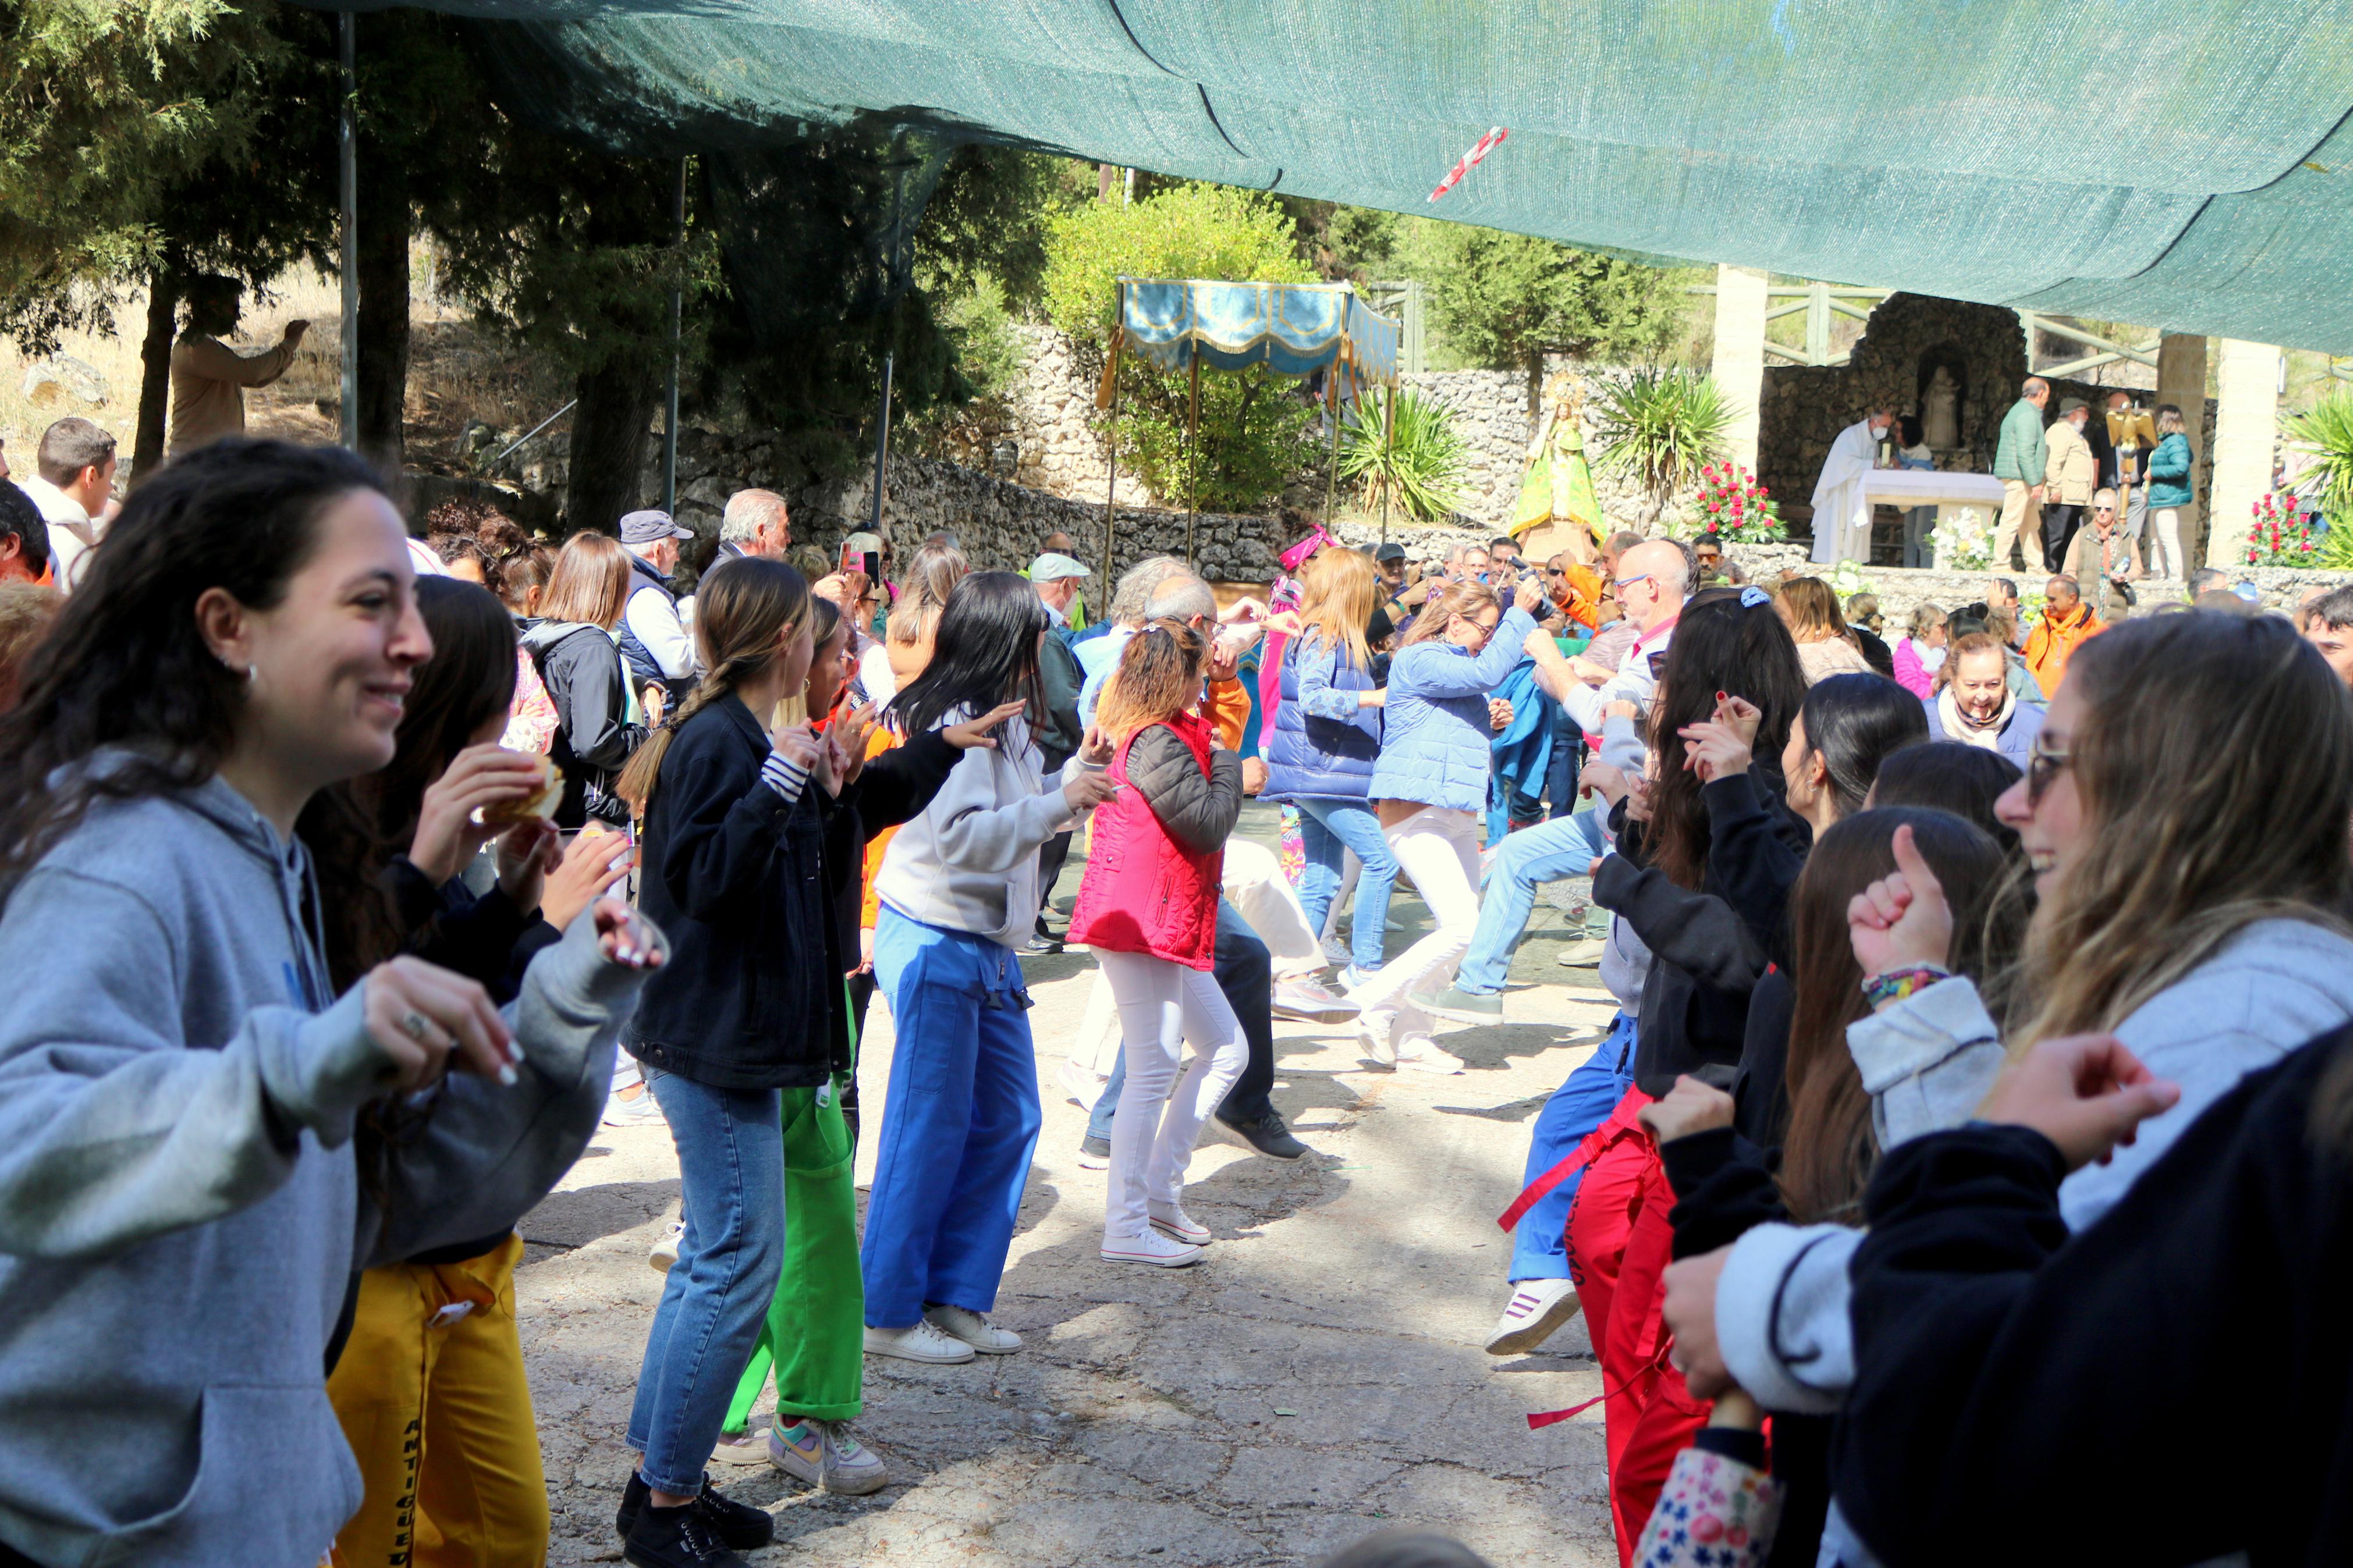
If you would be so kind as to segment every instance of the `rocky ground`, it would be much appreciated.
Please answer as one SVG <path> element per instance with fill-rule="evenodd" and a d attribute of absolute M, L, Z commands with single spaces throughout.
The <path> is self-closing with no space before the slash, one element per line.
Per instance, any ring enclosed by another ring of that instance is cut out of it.
<path fill-rule="evenodd" d="M 1503 1302 L 1509 1239 L 1493 1222 L 1519 1188 L 1527 1127 L 1544 1099 L 1585 1057 L 1614 1010 L 1591 972 L 1556 966 L 1567 922 L 1543 901 L 1516 963 L 1508 1023 L 1447 1034 L 1467 1071 L 1451 1079 L 1377 1070 L 1360 1059 L 1349 1031 L 1278 1022 L 1278 1103 L 1315 1153 L 1293 1165 L 1270 1161 L 1214 1132 L 1192 1164 L 1187 1206 L 1219 1237 L 1201 1266 L 1168 1273 L 1098 1259 L 1104 1176 L 1075 1163 L 1084 1118 L 1054 1081 L 1094 970 L 1080 952 L 1029 964 L 1047 1117 L 996 1318 L 1028 1339 L 1022 1353 L 941 1369 L 870 1359 L 861 1436 L 888 1458 L 895 1482 L 871 1499 L 832 1499 L 764 1467 L 721 1471 L 723 1486 L 776 1512 L 779 1542 L 755 1562 L 852 1565 L 1298 1564 L 1382 1527 L 1423 1527 L 1459 1537 L 1502 1568 L 1610 1563 L 1599 1409 L 1534 1433 L 1523 1417 L 1594 1398 L 1602 1385 L 1580 1321 L 1537 1354 L 1499 1361 L 1480 1347 Z M 517 1289 L 554 1513 L 554 1563 L 617 1561 L 611 1513 L 629 1465 L 622 1439 L 646 1326 L 662 1282 L 645 1259 L 677 1203 L 676 1164 L 664 1128 L 605 1128 L 569 1179 L 522 1227 L 532 1246 Z M 892 1045 L 887 1009 L 877 1004 L 860 1080 L 878 1126 Z M 1420 905 L 1400 890 L 1391 954 L 1427 922 Z M 1272 809 L 1252 806 L 1249 830 L 1271 837 Z M 1076 857 L 1057 902 L 1076 889 Z"/>

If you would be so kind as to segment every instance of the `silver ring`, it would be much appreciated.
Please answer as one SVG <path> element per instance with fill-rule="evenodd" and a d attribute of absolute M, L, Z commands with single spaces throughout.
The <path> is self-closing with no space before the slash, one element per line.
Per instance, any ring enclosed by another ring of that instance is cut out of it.
<path fill-rule="evenodd" d="M 398 1027 L 413 1040 L 420 1044 L 426 1042 L 430 1026 L 428 1020 L 421 1014 L 412 1009 L 405 1014 L 398 1021 Z"/>

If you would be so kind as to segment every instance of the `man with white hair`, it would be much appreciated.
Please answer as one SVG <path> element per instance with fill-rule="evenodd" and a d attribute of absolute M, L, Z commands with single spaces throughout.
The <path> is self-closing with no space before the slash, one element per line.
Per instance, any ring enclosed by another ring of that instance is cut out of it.
<path fill-rule="evenodd" d="M 1873 506 L 1863 489 L 1875 464 L 1877 446 L 1894 425 L 1894 415 L 1891 406 L 1880 404 L 1870 408 L 1863 419 L 1843 429 L 1829 450 L 1812 496 L 1813 561 L 1820 563 L 1869 560 Z"/>
<path fill-rule="evenodd" d="M 727 500 L 722 518 L 719 546 L 712 563 L 747 556 L 784 560 L 792 542 L 788 509 L 784 497 L 769 489 L 750 489 L 736 492 Z"/>
<path fill-rule="evenodd" d="M 2004 499 L 1994 539 L 1993 568 L 1997 571 L 2011 570 L 2013 543 L 2023 553 L 2026 571 L 2040 574 L 2044 568 L 2040 512 L 2044 495 L 2048 449 L 2042 413 L 2050 397 L 2049 382 L 2031 375 L 2023 382 L 2021 397 L 2005 415 L 2000 426 L 1992 474 L 2004 484 Z"/>

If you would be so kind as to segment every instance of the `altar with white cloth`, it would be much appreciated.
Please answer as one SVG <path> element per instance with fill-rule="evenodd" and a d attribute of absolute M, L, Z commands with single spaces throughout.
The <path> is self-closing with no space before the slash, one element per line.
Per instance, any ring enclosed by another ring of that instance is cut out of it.
<path fill-rule="evenodd" d="M 2003 498 L 2003 482 L 1988 473 L 1901 468 L 1873 468 L 1862 479 L 1863 494 L 1872 505 L 1887 505 L 1905 510 L 1926 506 L 1936 507 L 1936 527 L 1951 521 L 1974 523 L 1989 529 L 1999 515 Z"/>

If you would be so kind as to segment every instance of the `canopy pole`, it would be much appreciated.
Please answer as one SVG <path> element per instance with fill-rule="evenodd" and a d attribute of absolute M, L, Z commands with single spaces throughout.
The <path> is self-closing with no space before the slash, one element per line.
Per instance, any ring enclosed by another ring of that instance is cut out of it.
<path fill-rule="evenodd" d="M 356 225 L 355 58 L 355 16 L 351 11 L 341 12 L 338 23 L 340 80 L 338 135 L 341 237 L 340 384 L 339 438 L 343 446 L 355 451 L 358 447 L 357 388 L 358 370 L 358 252 Z"/>
<path fill-rule="evenodd" d="M 886 348 L 883 365 L 878 413 L 878 426 L 870 523 L 870 531 L 881 538 L 882 522 L 884 482 L 889 447 L 892 398 L 894 366 L 894 351 Z"/>
<path fill-rule="evenodd" d="M 661 509 L 665 514 L 675 516 L 676 505 L 682 318 L 682 274 L 670 293 L 670 354 L 665 390 L 665 420 L 661 468 Z M 687 159 L 682 154 L 678 162 L 673 206 L 674 245 L 683 258 L 687 186 Z"/>
<path fill-rule="evenodd" d="M 1380 543 L 1388 543 L 1391 483 L 1387 482 L 1393 471 L 1393 458 L 1396 402 L 1398 389 L 1394 382 L 1388 387 L 1388 395 L 1384 400 L 1384 458 L 1385 481 L 1382 491 L 1382 505 Z"/>
<path fill-rule="evenodd" d="M 1198 434 L 1199 369 L 1198 343 L 1191 344 L 1188 403 L 1187 437 L 1187 495 L 1188 502 L 1186 559 L 1188 569 L 1196 569 L 1196 540 L 1198 525 Z"/>
<path fill-rule="evenodd" d="M 1336 504 L 1336 481 L 1340 453 L 1340 403 L 1337 375 L 1338 368 L 1335 362 L 1327 386 L 1327 408 L 1332 426 L 1332 439 L 1327 478 L 1326 506 L 1324 523 L 1327 531 L 1335 526 Z"/>
<path fill-rule="evenodd" d="M 1115 511 L 1116 460 L 1116 420 L 1119 408 L 1117 374 L 1119 357 L 1124 340 L 1124 284 L 1117 284 L 1118 297 L 1116 318 L 1105 375 L 1111 389 L 1107 431 L 1107 455 L 1108 473 L 1104 515 L 1102 566 L 1106 605 L 1113 578 L 1113 543 Z"/>

